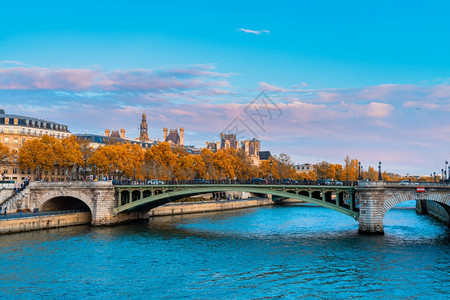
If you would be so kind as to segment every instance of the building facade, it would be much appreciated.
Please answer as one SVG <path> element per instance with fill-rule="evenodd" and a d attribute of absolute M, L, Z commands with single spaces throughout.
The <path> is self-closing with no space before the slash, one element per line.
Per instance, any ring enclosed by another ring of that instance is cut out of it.
<path fill-rule="evenodd" d="M 184 129 L 185 128 L 181 127 L 178 133 L 178 129 L 170 129 L 170 131 L 169 132 L 168 128 L 163 128 L 163 141 L 165 142 L 169 142 L 170 144 L 179 145 L 184 145 Z"/>
<path fill-rule="evenodd" d="M 8 114 L 2 109 L 0 109 L 0 142 L 11 149 L 13 152 L 13 160 L 1 162 L 1 169 L 2 177 L 6 180 L 24 181 L 26 177 L 31 176 L 32 172 L 31 170 L 21 170 L 17 163 L 17 155 L 18 151 L 26 141 L 33 139 L 40 138 L 44 135 L 48 135 L 60 139 L 68 137 L 71 135 L 66 125 L 51 121 L 25 116 L 14 114 Z M 60 170 L 55 170 L 53 175 L 58 176 L 59 171 Z M 59 174 L 59 176 L 63 178 L 64 174 Z"/>

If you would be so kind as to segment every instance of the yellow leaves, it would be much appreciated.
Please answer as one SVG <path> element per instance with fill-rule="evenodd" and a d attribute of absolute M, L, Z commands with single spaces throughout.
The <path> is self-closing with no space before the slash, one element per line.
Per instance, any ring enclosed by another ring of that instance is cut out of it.
<path fill-rule="evenodd" d="M 10 149 L 6 146 L 1 143 L 0 144 L 0 162 L 7 158 L 11 155 Z"/>
<path fill-rule="evenodd" d="M 58 166 L 62 168 L 68 168 L 82 163 L 82 158 L 80 150 L 75 138 L 71 137 L 60 140 L 50 136 L 45 135 L 40 139 L 27 140 L 19 150 L 18 163 L 22 169 L 30 168 L 31 169 L 36 169 L 36 167 L 46 170 L 51 170 Z"/>

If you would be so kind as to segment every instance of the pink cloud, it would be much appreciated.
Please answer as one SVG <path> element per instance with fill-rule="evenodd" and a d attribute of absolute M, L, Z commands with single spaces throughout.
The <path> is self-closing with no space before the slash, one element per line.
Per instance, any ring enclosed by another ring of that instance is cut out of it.
<path fill-rule="evenodd" d="M 212 71 L 215 67 L 208 64 L 206 65 L 197 65 L 193 67 L 169 70 L 136 69 L 132 70 L 120 70 L 109 72 L 103 72 L 99 70 L 83 69 L 63 69 L 41 68 L 32 67 L 28 68 L 24 67 L 0 68 L 0 90 L 50 90 L 73 91 L 109 90 L 136 91 L 149 91 L 160 92 L 170 90 L 206 89 L 211 88 L 227 88 L 231 86 L 229 82 L 223 78 L 232 76 L 229 74 Z"/>
<path fill-rule="evenodd" d="M 61 69 L 55 70 L 53 69 L 37 68 L 13 67 L 13 68 L 0 69 L 0 89 L 8 90 L 9 89 L 44 89 L 67 90 L 79 91 L 84 90 L 90 90 L 92 87 L 94 79 L 99 75 L 98 71 L 86 69 Z"/>

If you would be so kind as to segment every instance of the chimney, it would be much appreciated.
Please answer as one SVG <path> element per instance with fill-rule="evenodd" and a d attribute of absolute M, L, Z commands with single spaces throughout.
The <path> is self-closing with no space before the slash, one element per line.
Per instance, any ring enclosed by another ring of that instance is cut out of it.
<path fill-rule="evenodd" d="M 110 130 L 109 129 L 105 129 L 105 136 L 110 136 Z"/>
<path fill-rule="evenodd" d="M 120 137 L 123 139 L 125 139 L 125 129 L 120 129 Z"/>
<path fill-rule="evenodd" d="M 163 128 L 163 142 L 165 142 L 167 137 L 168 129 L 167 128 Z"/>
<path fill-rule="evenodd" d="M 180 127 L 180 145 L 184 145 L 184 128 L 182 127 Z"/>

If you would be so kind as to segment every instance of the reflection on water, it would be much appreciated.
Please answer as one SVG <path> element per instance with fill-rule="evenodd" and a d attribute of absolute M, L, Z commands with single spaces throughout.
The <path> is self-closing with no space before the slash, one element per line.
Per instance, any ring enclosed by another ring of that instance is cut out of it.
<path fill-rule="evenodd" d="M 206 214 L 155 218 L 144 224 L 99 228 L 84 226 L 8 235 L 0 237 L 0 257 L 1 261 L 0 290 L 2 295 L 9 298 L 64 297 L 69 299 L 86 297 L 93 298 L 125 297 L 130 298 L 269 298 L 276 297 L 299 298 L 395 298 L 402 299 L 423 298 L 444 299 L 450 285 L 448 275 L 450 267 L 450 230 L 430 217 L 417 215 L 410 209 L 391 209 L 384 219 L 386 235 L 382 236 L 365 236 L 357 234 L 358 224 L 352 218 L 324 208 L 293 205 L 256 208 L 245 210 Z"/>

